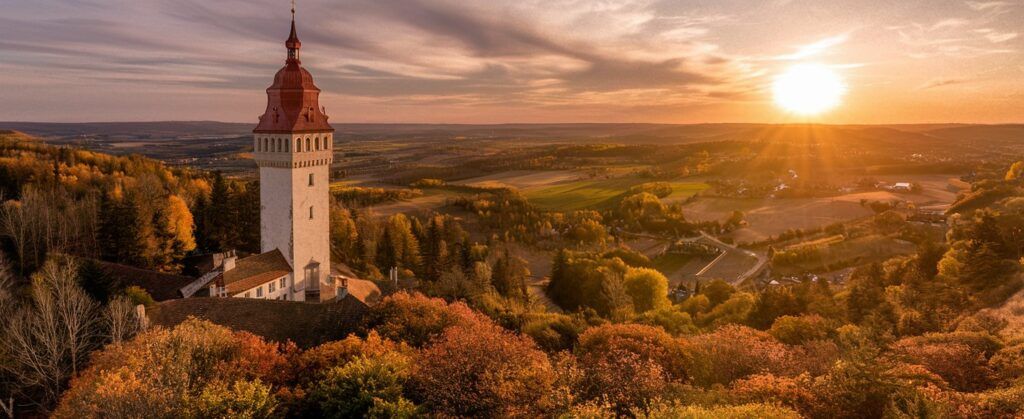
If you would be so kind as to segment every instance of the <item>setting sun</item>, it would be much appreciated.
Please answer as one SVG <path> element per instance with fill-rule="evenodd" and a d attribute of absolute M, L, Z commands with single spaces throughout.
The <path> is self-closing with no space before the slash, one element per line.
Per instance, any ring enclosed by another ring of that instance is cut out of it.
<path fill-rule="evenodd" d="M 836 73 L 823 65 L 815 64 L 801 64 L 789 68 L 775 79 L 773 86 L 774 101 L 778 106 L 791 113 L 807 116 L 820 114 L 833 109 L 840 104 L 842 97 L 846 91 L 846 86 Z"/>

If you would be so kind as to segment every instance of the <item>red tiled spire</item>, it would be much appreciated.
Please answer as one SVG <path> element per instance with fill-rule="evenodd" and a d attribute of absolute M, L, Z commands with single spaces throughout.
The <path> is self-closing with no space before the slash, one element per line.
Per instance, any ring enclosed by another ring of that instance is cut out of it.
<path fill-rule="evenodd" d="M 286 64 L 275 76 L 273 84 L 267 89 L 268 99 L 267 108 L 254 132 L 259 133 L 330 132 L 335 131 L 328 122 L 323 108 L 319 106 L 318 99 L 320 91 L 315 85 L 311 74 L 301 66 L 299 55 L 301 43 L 297 35 L 295 19 L 295 11 L 293 2 L 291 29 L 289 37 L 285 44 L 288 51 Z"/>

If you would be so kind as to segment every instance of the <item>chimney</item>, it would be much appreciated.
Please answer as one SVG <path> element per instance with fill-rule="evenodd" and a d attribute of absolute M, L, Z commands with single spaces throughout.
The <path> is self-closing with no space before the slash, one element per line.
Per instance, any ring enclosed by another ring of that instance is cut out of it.
<path fill-rule="evenodd" d="M 227 272 L 235 268 L 235 263 L 236 265 L 237 258 L 236 254 L 234 250 L 225 253 L 225 255 L 222 264 L 222 271 Z"/>

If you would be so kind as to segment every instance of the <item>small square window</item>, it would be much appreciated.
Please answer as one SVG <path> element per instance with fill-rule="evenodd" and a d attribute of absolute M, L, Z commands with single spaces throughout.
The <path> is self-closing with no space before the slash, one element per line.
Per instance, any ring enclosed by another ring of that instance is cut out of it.
<path fill-rule="evenodd" d="M 245 294 L 244 292 L 244 298 L 249 298 L 251 297 L 250 292 L 246 292 Z"/>

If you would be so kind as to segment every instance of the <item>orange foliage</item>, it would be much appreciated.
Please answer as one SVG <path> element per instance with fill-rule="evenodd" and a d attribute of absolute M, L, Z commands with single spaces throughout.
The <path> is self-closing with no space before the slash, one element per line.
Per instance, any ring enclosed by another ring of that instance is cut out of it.
<path fill-rule="evenodd" d="M 783 373 L 796 371 L 793 361 L 793 352 L 789 347 L 777 341 L 767 333 L 743 326 L 729 325 L 710 333 L 696 336 L 690 339 L 693 345 L 691 373 L 696 384 L 707 386 L 715 384 L 728 384 L 735 380 L 755 374 L 766 373 Z"/>
<path fill-rule="evenodd" d="M 489 322 L 487 318 L 460 302 L 449 304 L 442 299 L 427 297 L 418 293 L 399 292 L 385 298 L 370 310 L 367 316 L 367 328 L 376 330 L 381 336 L 387 339 L 406 342 L 412 346 L 421 347 L 450 327 L 458 325 L 467 326 L 482 322 Z"/>
<path fill-rule="evenodd" d="M 446 330 L 443 335 L 421 351 L 416 358 L 410 384 L 414 396 L 432 411 L 441 415 L 483 417 L 535 417 L 549 406 L 549 398 L 555 378 L 549 359 L 529 338 L 513 334 L 491 323 L 480 323 L 456 326 Z"/>
<path fill-rule="evenodd" d="M 630 324 L 626 325 L 605 325 L 589 329 L 581 335 L 576 349 L 579 365 L 583 371 L 582 396 L 589 400 L 601 399 L 613 405 L 618 412 L 624 413 L 635 407 L 643 407 L 651 400 L 664 394 L 670 385 L 685 383 L 688 379 L 686 364 L 688 354 L 683 343 L 675 339 L 662 329 L 643 325 Z"/>

